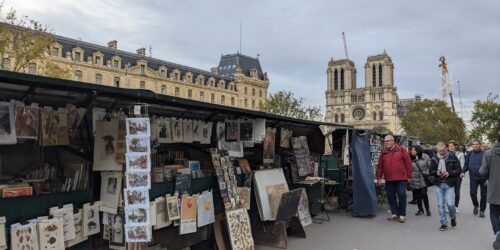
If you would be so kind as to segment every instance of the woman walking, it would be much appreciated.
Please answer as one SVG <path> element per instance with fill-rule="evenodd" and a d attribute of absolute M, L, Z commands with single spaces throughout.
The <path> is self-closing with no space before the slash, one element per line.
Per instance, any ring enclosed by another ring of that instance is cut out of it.
<path fill-rule="evenodd" d="M 427 216 L 431 216 L 431 213 L 429 209 L 429 202 L 427 192 L 427 186 L 425 182 L 424 177 L 422 173 L 428 174 L 430 163 L 430 158 L 427 154 L 423 153 L 422 147 L 418 145 L 415 145 L 410 148 L 410 156 L 412 160 L 412 165 L 413 169 L 412 173 L 412 177 L 410 185 L 415 192 L 418 208 L 418 212 L 414 215 L 418 216 L 424 214 L 424 208 L 423 210 L 424 205 Z"/>

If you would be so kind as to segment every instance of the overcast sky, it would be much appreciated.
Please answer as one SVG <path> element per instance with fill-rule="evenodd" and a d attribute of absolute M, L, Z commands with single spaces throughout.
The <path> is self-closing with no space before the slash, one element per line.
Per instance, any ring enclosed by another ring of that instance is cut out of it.
<path fill-rule="evenodd" d="M 239 51 L 240 21 L 243 27 L 242 52 L 253 57 L 259 54 L 263 70 L 269 73 L 271 93 L 284 89 L 290 89 L 299 97 L 304 97 L 308 104 L 325 106 L 326 69 L 329 58 L 342 59 L 344 55 L 341 32 L 346 31 L 349 58 L 355 62 L 358 73 L 358 87 L 364 87 L 364 65 L 368 56 L 382 53 L 384 48 L 392 58 L 395 68 L 395 81 L 400 98 L 409 98 L 418 93 L 427 98 L 438 98 L 440 85 L 439 56 L 445 55 L 454 80 L 460 80 L 462 105 L 466 121 L 469 117 L 475 99 L 485 99 L 489 92 L 498 94 L 500 90 L 500 1 L 440 0 L 424 0 L 412 1 L 392 0 L 364 1 L 338 1 L 326 0 L 318 1 L 272 0 L 252 1 L 230 0 L 109 1 L 96 0 L 76 1 L 52 0 L 5 0 L 5 5 L 16 9 L 19 15 L 26 15 L 52 27 L 56 34 L 103 45 L 112 40 L 117 39 L 119 49 L 134 52 L 138 48 L 151 46 L 153 57 L 206 70 L 217 65 L 221 55 Z M 455 86 L 456 108 L 460 110 L 457 85 Z"/>

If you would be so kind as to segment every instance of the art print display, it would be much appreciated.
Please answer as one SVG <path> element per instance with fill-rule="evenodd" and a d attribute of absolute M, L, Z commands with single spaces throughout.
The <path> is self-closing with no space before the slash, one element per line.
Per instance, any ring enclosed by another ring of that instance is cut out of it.
<path fill-rule="evenodd" d="M 290 143 L 293 133 L 293 131 L 285 128 L 281 128 L 280 131 L 280 146 L 286 148 L 290 148 Z"/>
<path fill-rule="evenodd" d="M 266 190 L 268 195 L 268 199 L 270 208 L 270 220 L 275 220 L 280 204 L 281 199 L 283 194 L 289 191 L 288 186 L 286 183 L 282 183 L 278 184 L 270 185 L 266 186 Z"/>
<path fill-rule="evenodd" d="M 122 176 L 123 176 L 122 172 L 118 172 L 114 171 L 115 172 L 101 172 L 101 188 L 100 199 L 101 203 L 100 210 L 104 212 L 107 212 L 112 214 L 116 214 L 117 212 L 121 190 L 122 190 Z"/>
<path fill-rule="evenodd" d="M 148 204 L 149 200 L 149 191 L 146 189 L 125 189 L 124 192 L 125 206 L 142 205 L 144 206 Z"/>
<path fill-rule="evenodd" d="M 16 136 L 15 124 L 14 101 L 10 102 L 0 102 L 0 144 L 16 144 L 17 141 Z"/>
<path fill-rule="evenodd" d="M 35 139 L 35 140 L 39 138 L 40 118 L 40 108 L 37 106 L 24 106 L 16 105 L 16 115 L 15 122 L 16 134 L 17 138 L 28 139 Z M 1 117 L 1 110 L 0 112 Z M 1 109 L 1 105 L 0 108 Z"/>
<path fill-rule="evenodd" d="M 168 218 L 170 221 L 180 219 L 179 203 L 178 199 L 178 195 L 177 194 L 174 196 L 167 195 L 166 198 L 166 202 Z"/>
<path fill-rule="evenodd" d="M 151 214 L 152 218 L 155 218 L 156 223 L 155 224 L 155 229 L 158 229 L 166 227 L 170 225 L 171 223 L 168 217 L 167 209 L 167 205 L 165 197 L 159 197 L 155 199 L 154 204 L 155 208 L 154 210 L 155 214 Z"/>
<path fill-rule="evenodd" d="M 161 118 L 157 119 L 157 134 L 158 142 L 161 143 L 171 143 L 172 141 L 172 132 L 171 119 L 169 118 Z"/>
<path fill-rule="evenodd" d="M 62 218 L 55 218 L 51 219 L 45 218 L 38 221 L 38 227 L 39 237 L 40 249 L 63 250 L 65 249 L 63 222 Z"/>
<path fill-rule="evenodd" d="M 269 164 L 270 164 L 274 163 L 275 153 L 275 139 L 276 129 L 268 128 L 267 127 L 263 145 L 263 162 Z"/>
<path fill-rule="evenodd" d="M 197 207 L 198 195 L 194 195 L 190 196 L 188 195 L 183 195 L 181 199 L 181 212 L 180 231 L 180 235 L 185 234 L 192 233 L 196 232 L 197 228 Z"/>
<path fill-rule="evenodd" d="M 126 209 L 125 213 L 126 223 L 127 225 L 138 224 L 150 224 L 150 213 L 149 206 L 128 206 Z"/>
<path fill-rule="evenodd" d="M 69 139 L 67 123 L 67 116 L 68 114 L 66 109 L 62 109 L 54 110 L 50 107 L 44 107 L 42 110 L 42 136 L 41 145 L 46 146 L 65 145 L 69 145 Z"/>
<path fill-rule="evenodd" d="M 282 168 L 273 168 L 275 169 L 258 170 L 253 172 L 254 174 L 254 190 L 257 202 L 257 204 L 261 220 L 266 221 L 272 220 L 271 209 L 269 202 L 268 192 L 266 187 L 271 185 L 282 184 L 287 184 Z"/>
<path fill-rule="evenodd" d="M 254 249 L 254 245 L 251 228 L 250 220 L 246 209 L 236 209 L 234 210 L 226 211 L 227 224 L 231 243 L 232 250 L 249 250 Z"/>
<path fill-rule="evenodd" d="M 85 203 L 83 206 L 83 234 L 85 237 L 96 234 L 100 232 L 100 221 L 99 216 L 100 206 L 100 202 L 94 202 L 93 204 L 89 203 Z"/>
<path fill-rule="evenodd" d="M 133 189 L 140 188 L 149 189 L 151 186 L 151 177 L 150 172 L 146 171 L 136 171 L 134 172 L 126 172 L 126 184 L 128 189 Z"/>
<path fill-rule="evenodd" d="M 238 159 L 239 166 L 240 166 L 244 174 L 245 174 L 251 171 L 251 169 L 249 163 L 247 159 Z"/>
<path fill-rule="evenodd" d="M 120 119 L 118 123 L 118 127 L 117 140 L 115 152 L 115 160 L 117 164 L 121 164 L 121 165 L 125 164 L 126 160 L 126 127 L 124 119 Z"/>
<path fill-rule="evenodd" d="M 183 142 L 186 143 L 192 143 L 194 138 L 193 137 L 193 121 L 188 119 L 184 119 L 183 122 L 183 134 L 184 132 L 183 138 Z"/>
<path fill-rule="evenodd" d="M 231 142 L 238 141 L 239 137 L 239 122 L 236 120 L 227 120 L 225 123 L 225 128 L 226 134 L 225 132 L 226 137 L 225 138 L 226 142 Z"/>
<path fill-rule="evenodd" d="M 239 125 L 239 141 L 246 142 L 254 142 L 254 120 L 240 120 Z"/>
<path fill-rule="evenodd" d="M 119 213 L 114 215 L 112 214 L 109 215 L 109 227 L 110 231 L 109 242 L 109 248 L 112 249 L 125 249 L 125 244 L 126 246 L 125 240 L 124 215 L 123 213 Z"/>
<path fill-rule="evenodd" d="M 151 162 L 149 153 L 127 153 L 126 156 L 126 170 L 129 171 L 150 171 L 151 169 Z"/>
<path fill-rule="evenodd" d="M 172 126 L 172 130 L 173 134 L 172 139 L 173 142 L 183 142 L 184 140 L 183 123 L 183 119 L 171 118 Z"/>
<path fill-rule="evenodd" d="M 251 188 L 249 187 L 237 187 L 237 192 L 239 195 L 239 204 L 238 208 L 244 208 L 248 210 L 250 209 L 251 199 Z"/>
<path fill-rule="evenodd" d="M 94 156 L 93 171 L 122 171 L 122 165 L 117 163 L 116 160 L 117 146 L 119 126 L 119 121 L 116 119 L 111 119 L 110 121 L 102 120 L 97 120 L 95 123 L 94 150 Z"/>
<path fill-rule="evenodd" d="M 312 224 L 312 219 L 309 208 L 309 204 L 307 194 L 305 188 L 301 188 L 302 191 L 301 194 L 298 209 L 298 216 L 301 222 L 302 226 L 307 226 L 311 224 Z"/>
<path fill-rule="evenodd" d="M 65 248 L 70 247 L 82 242 L 88 239 L 84 234 L 83 223 L 83 212 L 80 208 L 78 212 L 73 214 L 75 228 L 75 232 L 76 238 L 65 242 Z"/>
<path fill-rule="evenodd" d="M 226 150 L 225 145 L 226 139 L 225 141 L 226 134 L 226 130 L 225 123 L 223 122 L 217 122 L 216 127 L 216 139 L 215 139 L 218 143 L 217 147 L 218 147 L 219 150 Z"/>
<path fill-rule="evenodd" d="M 230 157 L 234 157 L 239 158 L 244 156 L 243 145 L 243 143 L 242 142 L 238 142 L 234 141 L 236 142 L 225 142 L 228 154 Z"/>
<path fill-rule="evenodd" d="M 254 124 L 254 141 L 257 142 L 262 142 L 264 139 L 266 132 L 266 121 L 265 119 L 261 119 L 257 118 L 259 119 L 255 119 Z"/>
<path fill-rule="evenodd" d="M 191 184 L 192 177 L 191 173 L 187 174 L 185 174 L 177 172 L 176 176 L 175 185 L 175 192 L 181 194 L 189 193 L 190 188 Z"/>
<path fill-rule="evenodd" d="M 155 201 L 151 201 L 153 202 L 149 202 L 150 214 L 153 216 L 150 219 L 150 225 L 153 226 L 153 229 L 156 225 L 156 217 L 154 216 L 156 213 L 156 205 Z"/>
<path fill-rule="evenodd" d="M 203 139 L 203 129 L 204 123 L 201 121 L 194 120 L 193 123 L 193 140 L 196 141 L 201 142 Z"/>
<path fill-rule="evenodd" d="M 39 250 L 39 243 L 37 227 L 37 223 L 36 219 L 28 220 L 27 224 L 16 223 L 11 225 L 10 235 L 11 237 L 11 250 L 25 250 L 27 249 L 32 250 Z"/>
<path fill-rule="evenodd" d="M 75 105 L 71 104 L 67 104 L 66 107 L 68 113 L 67 114 L 67 120 L 68 134 L 69 138 L 74 138 L 77 133 L 78 129 L 78 127 L 85 116 L 86 110 L 85 108 L 77 108 Z"/>
<path fill-rule="evenodd" d="M 126 236 L 126 242 L 147 242 L 151 241 L 151 226 L 147 225 L 138 225 L 128 226 L 128 224 L 125 228 Z"/>
<path fill-rule="evenodd" d="M 6 233 L 5 226 L 6 222 L 6 218 L 4 217 L 0 217 L 0 249 L 7 249 Z"/>
<path fill-rule="evenodd" d="M 301 137 L 293 137 L 292 140 L 292 146 L 294 151 L 298 172 L 299 176 L 307 176 L 307 175 L 312 173 L 312 169 L 309 150 L 308 146 L 307 137 L 303 136 L 299 136 Z"/>
<path fill-rule="evenodd" d="M 204 123 L 202 129 L 202 138 L 200 142 L 202 144 L 210 144 L 211 142 L 212 129 L 213 123 L 211 122 L 207 122 L 209 123 Z"/>
<path fill-rule="evenodd" d="M 49 208 L 49 214 L 53 216 L 55 218 L 62 218 L 63 222 L 64 236 L 64 241 L 72 240 L 76 238 L 75 226 L 74 222 L 73 209 L 73 204 L 67 204 L 62 207 L 53 207 Z"/>
<path fill-rule="evenodd" d="M 137 137 L 127 136 L 126 141 L 126 145 L 127 153 L 145 153 L 150 154 L 151 151 L 150 146 L 150 138 L 148 137 Z"/>
<path fill-rule="evenodd" d="M 198 196 L 198 209 L 197 214 L 198 212 L 197 218 L 198 216 L 198 227 L 201 227 L 215 222 L 214 206 L 213 199 L 213 195 L 212 191 L 204 191 L 203 193 Z"/>
<path fill-rule="evenodd" d="M 128 136 L 149 137 L 151 136 L 150 119 L 148 118 L 126 118 L 126 132 Z"/>

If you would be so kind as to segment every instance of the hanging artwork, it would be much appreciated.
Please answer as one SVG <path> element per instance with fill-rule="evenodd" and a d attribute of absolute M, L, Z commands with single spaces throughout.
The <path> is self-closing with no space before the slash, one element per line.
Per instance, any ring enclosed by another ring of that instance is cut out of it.
<path fill-rule="evenodd" d="M 125 189 L 124 192 L 125 206 L 140 205 L 147 205 L 149 201 L 149 194 L 148 190 L 144 189 Z"/>
<path fill-rule="evenodd" d="M 203 193 L 199 195 L 198 200 L 198 227 L 201 227 L 215 222 L 214 206 L 213 201 L 213 196 L 212 191 L 204 191 Z"/>
<path fill-rule="evenodd" d="M 16 223 L 11 225 L 11 250 L 22 250 L 31 249 L 35 250 L 39 249 L 39 243 L 37 227 L 37 223 L 36 219 L 28 220 L 27 224 Z"/>
<path fill-rule="evenodd" d="M 209 123 L 204 123 L 202 129 L 202 138 L 200 142 L 202 144 L 210 144 L 211 142 L 212 129 L 213 123 L 211 122 L 207 122 Z"/>
<path fill-rule="evenodd" d="M 200 171 L 201 169 L 200 162 L 198 161 L 188 161 L 188 164 L 190 171 Z"/>
<path fill-rule="evenodd" d="M 121 165 L 125 164 L 126 158 L 126 127 L 124 119 L 119 119 L 118 126 L 117 140 L 116 144 L 115 153 L 115 161 L 116 163 Z"/>
<path fill-rule="evenodd" d="M 80 208 L 79 211 L 73 214 L 74 223 L 75 227 L 75 232 L 76 238 L 65 242 L 65 247 L 67 248 L 75 245 L 84 241 L 88 239 L 84 234 L 83 225 L 83 212 Z"/>
<path fill-rule="evenodd" d="M 16 144 L 17 140 L 16 137 L 15 122 L 14 105 L 14 101 L 10 102 L 0 102 L 0 144 Z"/>
<path fill-rule="evenodd" d="M 126 242 L 149 242 L 151 239 L 151 226 L 147 225 L 138 225 L 128 226 L 128 224 L 125 228 L 126 236 Z"/>
<path fill-rule="evenodd" d="M 54 111 L 51 107 L 44 107 L 42 110 L 42 135 L 41 146 L 69 145 L 69 139 L 67 123 L 67 110 L 62 108 Z"/>
<path fill-rule="evenodd" d="M 242 142 L 238 142 L 234 141 L 236 142 L 227 142 L 225 143 L 227 148 L 228 155 L 231 157 L 235 157 L 239 158 L 244 156 L 243 145 L 243 143 Z"/>
<path fill-rule="evenodd" d="M 289 191 L 288 186 L 286 183 L 282 183 L 280 184 L 269 185 L 265 187 L 268 195 L 268 199 L 270 208 L 270 220 L 275 220 L 278 211 L 279 205 L 280 207 L 281 196 L 285 193 Z"/>
<path fill-rule="evenodd" d="M 307 175 L 312 173 L 312 169 L 307 139 L 304 135 L 299 137 L 293 137 L 292 140 L 292 145 L 294 152 L 299 176 L 307 176 Z"/>
<path fill-rule="evenodd" d="M 150 138 L 148 137 L 139 137 L 127 136 L 126 141 L 127 148 L 127 153 L 145 153 L 150 154 L 151 151 L 150 146 Z"/>
<path fill-rule="evenodd" d="M 149 201 L 150 214 L 153 215 L 150 219 L 150 223 L 153 228 L 154 229 L 156 225 L 156 217 L 154 216 L 156 213 L 156 202 L 154 201 L 150 202 Z"/>
<path fill-rule="evenodd" d="M 274 162 L 275 154 L 275 139 L 276 129 L 268 128 L 267 127 L 266 132 L 266 133 L 263 144 L 263 162 L 268 164 L 272 164 Z"/>
<path fill-rule="evenodd" d="M 226 139 L 225 141 L 226 131 L 225 123 L 223 122 L 217 122 L 216 127 L 216 141 L 218 142 L 218 146 L 217 144 L 219 150 L 226 150 L 225 145 Z"/>
<path fill-rule="evenodd" d="M 150 224 L 150 211 L 148 206 L 129 206 L 126 208 L 125 215 L 126 223 L 127 225 L 138 224 Z"/>
<path fill-rule="evenodd" d="M 67 204 L 62 207 L 53 207 L 49 208 L 49 214 L 53 216 L 55 218 L 62 218 L 63 220 L 64 237 L 64 241 L 72 240 L 76 238 L 75 227 L 73 213 L 73 204 Z"/>
<path fill-rule="evenodd" d="M 197 222 L 197 205 L 198 195 L 193 195 L 191 196 L 187 195 L 183 195 L 181 199 L 181 212 L 180 231 L 180 235 L 185 234 L 192 233 L 196 232 L 197 228 L 196 224 Z"/>
<path fill-rule="evenodd" d="M 125 249 L 125 238 L 124 231 L 125 233 L 124 222 L 124 217 L 123 213 L 119 213 L 114 215 L 110 214 L 109 221 L 110 234 L 109 241 L 109 248 L 112 249 Z"/>
<path fill-rule="evenodd" d="M 254 142 L 254 120 L 240 120 L 239 125 L 239 141 L 246 142 Z"/>
<path fill-rule="evenodd" d="M 0 217 L 0 249 L 7 249 L 6 234 L 5 226 L 6 222 L 6 218 L 4 217 Z M 62 228 L 62 223 L 61 226 Z"/>
<path fill-rule="evenodd" d="M 150 171 L 151 169 L 151 163 L 149 153 L 127 153 L 126 156 L 126 170 L 129 171 Z"/>
<path fill-rule="evenodd" d="M 298 216 L 301 222 L 302 226 L 306 226 L 312 224 L 312 219 L 309 208 L 309 204 L 306 190 L 304 189 L 306 188 L 301 188 L 302 191 L 299 203 L 298 210 Z"/>
<path fill-rule="evenodd" d="M 149 189 L 151 186 L 151 177 L 150 172 L 146 171 L 137 171 L 133 172 L 126 172 L 126 184 L 128 189 L 143 188 Z"/>
<path fill-rule="evenodd" d="M 201 142 L 203 139 L 203 129 L 204 123 L 201 121 L 193 120 L 193 139 L 194 141 Z"/>
<path fill-rule="evenodd" d="M 290 141 L 293 134 L 293 131 L 285 128 L 281 128 L 280 131 L 280 146 L 286 148 L 290 148 Z"/>
<path fill-rule="evenodd" d="M 175 142 L 183 142 L 184 140 L 183 135 L 184 137 L 183 128 L 183 119 L 171 118 L 172 128 L 173 135 L 172 137 L 172 141 Z"/>
<path fill-rule="evenodd" d="M 100 223 L 99 216 L 100 206 L 100 202 L 94 202 L 93 204 L 91 203 L 87 203 L 83 205 L 83 234 L 85 237 L 96 234 L 100 232 Z"/>
<path fill-rule="evenodd" d="M 173 196 L 167 195 L 166 197 L 166 201 L 168 218 L 170 221 L 180 219 L 180 215 L 178 198 L 178 194 L 177 193 Z"/>
<path fill-rule="evenodd" d="M 40 249 L 63 250 L 65 249 L 64 237 L 63 220 L 60 218 L 56 218 L 50 219 L 46 218 L 38 221 L 39 239 L 40 245 Z"/>
<path fill-rule="evenodd" d="M 119 202 L 120 192 L 121 194 L 122 180 L 122 172 L 101 172 L 101 188 L 100 199 L 101 203 L 100 210 L 104 212 L 107 212 L 112 214 L 116 214 Z"/>
<path fill-rule="evenodd" d="M 239 166 L 240 166 L 243 171 L 244 175 L 245 174 L 251 171 L 251 169 L 247 159 L 238 159 Z"/>
<path fill-rule="evenodd" d="M 239 194 L 239 198 L 240 204 L 239 208 L 244 208 L 248 210 L 250 209 L 251 199 L 251 188 L 249 187 L 237 187 L 237 193 Z"/>
<path fill-rule="evenodd" d="M 161 118 L 157 119 L 157 132 L 158 142 L 161 143 L 171 143 L 172 141 L 172 132 L 171 119 L 169 118 Z"/>
<path fill-rule="evenodd" d="M 117 142 L 119 126 L 119 121 L 116 119 L 111 119 L 110 121 L 102 120 L 95 121 L 94 153 L 93 171 L 121 171 L 123 165 L 116 163 Z"/>
<path fill-rule="evenodd" d="M 225 128 L 226 134 L 225 132 L 226 137 L 225 138 L 226 142 L 229 142 L 238 141 L 239 137 L 239 124 L 237 120 L 227 120 L 225 123 Z"/>
<path fill-rule="evenodd" d="M 16 115 L 15 122 L 16 134 L 17 138 L 30 139 L 38 139 L 39 135 L 40 117 L 40 108 L 37 106 L 26 106 L 18 104 L 16 106 Z M 1 117 L 1 111 L 0 112 Z M 1 110 L 1 105 L 0 109 Z"/>
<path fill-rule="evenodd" d="M 77 108 L 75 105 L 71 104 L 67 104 L 66 106 L 67 112 L 68 110 L 67 119 L 68 135 L 70 139 L 75 137 L 77 133 L 78 129 L 78 127 L 85 116 L 86 110 L 85 108 Z"/>
<path fill-rule="evenodd" d="M 254 244 L 252 234 L 250 221 L 246 209 L 236 209 L 234 210 L 226 211 L 227 223 L 231 244 L 232 250 L 249 250 L 254 249 Z"/>
<path fill-rule="evenodd" d="M 159 197 L 154 200 L 155 207 L 155 213 L 150 215 L 153 217 L 151 218 L 155 218 L 156 223 L 155 224 L 155 229 L 158 229 L 166 227 L 170 225 L 171 223 L 169 219 L 168 220 L 167 207 L 165 197 Z"/>
<path fill-rule="evenodd" d="M 188 119 L 184 119 L 183 122 L 183 142 L 186 143 L 192 143 L 193 141 L 193 121 Z"/>
<path fill-rule="evenodd" d="M 126 121 L 126 132 L 128 136 L 149 137 L 151 136 L 150 122 L 149 118 L 127 118 Z"/>
<path fill-rule="evenodd" d="M 266 132 L 266 120 L 264 119 L 255 119 L 254 126 L 254 141 L 257 142 L 262 142 L 264 139 Z"/>

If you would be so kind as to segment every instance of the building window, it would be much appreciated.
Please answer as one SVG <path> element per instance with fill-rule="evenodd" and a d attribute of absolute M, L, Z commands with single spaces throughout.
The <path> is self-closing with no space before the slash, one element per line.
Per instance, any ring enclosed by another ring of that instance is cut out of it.
<path fill-rule="evenodd" d="M 342 117 L 340 119 L 343 124 L 345 121 L 345 114 L 342 113 L 340 117 Z"/>
<path fill-rule="evenodd" d="M 120 78 L 118 77 L 114 77 L 114 86 L 116 87 L 120 87 Z"/>
<path fill-rule="evenodd" d="M 262 97 L 262 90 L 259 90 L 259 97 Z"/>
<path fill-rule="evenodd" d="M 382 66 L 380 63 L 378 67 L 379 71 L 378 73 L 379 75 L 378 79 L 379 81 L 379 86 L 382 86 L 383 75 L 382 72 Z"/>
<path fill-rule="evenodd" d="M 225 96 L 223 95 L 221 95 L 221 105 L 225 105 Z"/>
<path fill-rule="evenodd" d="M 57 56 L 55 57 L 59 56 L 59 48 L 55 47 L 53 48 L 52 49 L 52 56 Z"/>
<path fill-rule="evenodd" d="M 255 100 L 252 100 L 252 109 L 255 109 Z"/>
<path fill-rule="evenodd" d="M 179 97 L 180 93 L 180 91 L 179 87 L 176 87 L 175 90 L 175 96 L 178 97 Z"/>
<path fill-rule="evenodd" d="M 231 106 L 235 106 L 235 98 L 233 97 L 231 97 Z"/>
<path fill-rule="evenodd" d="M 101 57 L 100 56 L 96 56 L 95 59 L 95 64 L 100 65 L 101 63 Z"/>
<path fill-rule="evenodd" d="M 75 81 L 82 81 L 82 71 L 78 70 L 76 70 L 75 73 Z"/>
<path fill-rule="evenodd" d="M 244 94 L 247 94 L 247 87 L 244 87 Z"/>
<path fill-rule="evenodd" d="M 335 69 L 334 74 L 334 90 L 338 90 L 338 73 L 339 73 L 337 69 Z"/>
<path fill-rule="evenodd" d="M 174 73 L 174 78 L 175 80 L 179 80 L 179 73 Z"/>
<path fill-rule="evenodd" d="M 119 61 L 117 60 L 113 60 L 113 64 L 112 64 L 114 68 L 119 68 Z"/>
<path fill-rule="evenodd" d="M 145 74 L 145 65 L 141 65 L 140 69 L 140 73 L 143 74 Z"/>
<path fill-rule="evenodd" d="M 140 81 L 140 89 L 145 89 L 145 81 Z"/>
<path fill-rule="evenodd" d="M 376 121 L 377 113 L 376 111 L 373 111 L 373 120 Z"/>
<path fill-rule="evenodd" d="M 200 101 L 204 101 L 204 92 L 200 92 L 199 99 Z"/>
<path fill-rule="evenodd" d="M 211 103 L 215 103 L 215 94 L 212 93 L 211 96 Z"/>
<path fill-rule="evenodd" d="M 338 123 L 339 121 L 338 117 L 339 118 L 338 114 L 335 114 L 334 116 L 335 118 L 334 119 L 335 123 Z"/>
<path fill-rule="evenodd" d="M 95 82 L 97 84 L 102 84 L 102 75 L 100 74 L 96 74 L 95 79 L 96 77 Z"/>
<path fill-rule="evenodd" d="M 166 75 L 166 72 L 163 68 L 160 72 L 160 76 L 163 77 L 167 76 Z"/>
<path fill-rule="evenodd" d="M 379 100 L 384 100 L 384 98 L 383 93 L 379 93 Z"/>
<path fill-rule="evenodd" d="M 374 64 L 372 67 L 372 86 L 374 87 L 378 86 L 376 84 L 376 68 Z"/>
<path fill-rule="evenodd" d="M 379 114 L 379 120 L 383 120 L 384 119 L 384 115 L 383 111 L 380 111 Z"/>
<path fill-rule="evenodd" d="M 192 90 L 190 89 L 188 89 L 188 98 L 191 99 L 192 99 Z"/>
<path fill-rule="evenodd" d="M 6 58 L 4 60 L 3 58 L 2 69 L 5 70 L 10 70 L 10 66 L 11 62 L 10 59 Z"/>
<path fill-rule="evenodd" d="M 75 61 L 76 61 L 80 62 L 81 60 L 81 53 L 79 52 L 75 52 Z"/>
<path fill-rule="evenodd" d="M 28 73 L 31 74 L 35 75 L 36 73 L 36 64 L 34 63 L 29 63 L 28 68 Z"/>
<path fill-rule="evenodd" d="M 244 99 L 244 107 L 247 108 L 248 107 L 248 103 L 247 99 Z"/>
<path fill-rule="evenodd" d="M 341 84 L 340 82 L 340 90 L 343 90 L 344 88 L 344 69 L 341 69 L 341 73 L 340 80 Z"/>
<path fill-rule="evenodd" d="M 252 88 L 252 96 L 255 96 L 255 90 L 256 89 Z"/>
<path fill-rule="evenodd" d="M 166 85 L 162 85 L 161 88 L 161 94 L 166 95 Z"/>

